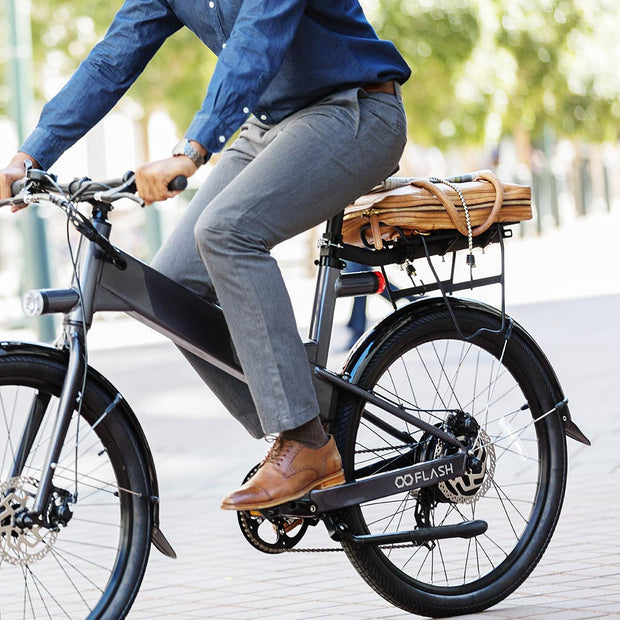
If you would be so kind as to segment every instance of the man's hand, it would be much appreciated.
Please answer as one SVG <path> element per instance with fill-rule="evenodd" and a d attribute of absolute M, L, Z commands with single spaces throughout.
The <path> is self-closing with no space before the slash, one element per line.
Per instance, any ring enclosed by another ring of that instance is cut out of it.
<path fill-rule="evenodd" d="M 147 205 L 170 198 L 180 193 L 177 191 L 170 191 L 167 186 L 175 177 L 180 176 L 190 177 L 196 172 L 197 167 L 189 157 L 181 155 L 149 163 L 139 167 L 135 172 L 136 182 L 138 193 Z"/>
<path fill-rule="evenodd" d="M 39 167 L 38 162 L 24 152 L 18 152 L 13 158 L 9 165 L 5 168 L 0 170 L 0 200 L 10 199 L 12 197 L 11 186 L 14 182 L 23 178 L 26 173 L 26 160 L 30 161 L 35 168 Z M 11 210 L 14 213 L 25 206 L 12 206 Z"/>

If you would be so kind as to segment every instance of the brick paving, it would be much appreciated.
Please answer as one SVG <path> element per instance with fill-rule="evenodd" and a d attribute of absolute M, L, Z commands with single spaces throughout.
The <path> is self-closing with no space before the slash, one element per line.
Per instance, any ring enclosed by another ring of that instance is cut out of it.
<path fill-rule="evenodd" d="M 247 470 L 263 456 L 265 444 L 249 439 L 184 365 L 170 344 L 157 344 L 128 350 L 121 356 L 112 351 L 91 352 L 93 364 L 107 374 L 132 404 L 141 419 L 154 452 L 161 484 L 161 527 L 180 556 L 173 561 L 153 550 L 144 583 L 130 616 L 133 620 L 163 618 L 209 618 L 357 619 L 402 618 L 408 616 L 377 596 L 354 571 L 342 553 L 264 555 L 248 545 L 239 531 L 235 515 L 218 509 L 220 496 L 237 485 Z M 620 617 L 620 449 L 620 407 L 618 399 L 620 332 L 615 326 L 620 312 L 620 296 L 612 296 L 514 307 L 510 312 L 532 333 L 549 356 L 570 400 L 572 415 L 594 445 L 590 449 L 569 439 L 569 475 L 564 509 L 553 540 L 537 569 L 512 596 L 485 613 L 463 617 L 488 619 L 545 618 L 561 620 Z M 335 546 L 321 525 L 310 529 L 300 546 Z"/>

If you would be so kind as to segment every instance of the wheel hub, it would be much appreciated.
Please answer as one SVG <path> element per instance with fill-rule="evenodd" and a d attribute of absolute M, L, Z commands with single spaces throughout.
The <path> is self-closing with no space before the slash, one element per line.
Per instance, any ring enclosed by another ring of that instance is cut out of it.
<path fill-rule="evenodd" d="M 447 501 L 453 503 L 474 503 L 487 492 L 491 485 L 494 476 L 496 459 L 494 447 L 488 434 L 483 430 L 472 416 L 462 411 L 452 411 L 443 423 L 437 423 L 437 427 L 451 433 L 468 448 L 468 462 L 470 466 L 467 472 L 461 476 L 438 483 L 434 488 L 435 501 Z M 456 448 L 447 445 L 429 433 L 423 436 L 416 454 L 416 462 L 423 462 L 456 453 Z"/>
<path fill-rule="evenodd" d="M 0 484 L 0 561 L 15 565 L 26 566 L 40 560 L 51 551 L 57 537 L 57 530 L 47 528 L 33 521 L 25 525 L 23 517 L 36 496 L 38 481 L 33 478 L 18 476 L 10 479 Z"/>
<path fill-rule="evenodd" d="M 495 452 L 489 436 L 483 429 L 479 429 L 474 445 L 470 450 L 470 455 L 476 458 L 479 466 L 476 471 L 470 471 L 457 478 L 452 479 L 439 483 L 437 487 L 441 495 L 447 500 L 454 503 L 474 503 L 486 493 L 491 485 L 495 470 Z M 436 457 L 440 456 L 444 452 L 442 444 L 438 444 L 435 449 Z M 460 441 L 464 439 L 459 437 Z"/>

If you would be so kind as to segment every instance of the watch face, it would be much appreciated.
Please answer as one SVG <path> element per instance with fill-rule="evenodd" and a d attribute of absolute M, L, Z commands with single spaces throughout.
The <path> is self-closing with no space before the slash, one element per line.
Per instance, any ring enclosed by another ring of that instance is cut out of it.
<path fill-rule="evenodd" d="M 177 143 L 173 149 L 172 154 L 175 155 L 181 155 L 185 154 L 185 147 L 190 145 L 189 144 L 187 140 L 181 140 L 181 141 Z"/>

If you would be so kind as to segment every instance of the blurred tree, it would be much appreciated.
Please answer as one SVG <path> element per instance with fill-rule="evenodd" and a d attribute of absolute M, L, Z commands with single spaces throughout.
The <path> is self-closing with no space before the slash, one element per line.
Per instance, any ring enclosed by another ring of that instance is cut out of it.
<path fill-rule="evenodd" d="M 539 142 L 552 132 L 559 136 L 580 136 L 591 141 L 614 140 L 620 136 L 620 76 L 617 70 L 620 59 L 620 42 L 616 31 L 620 15 L 620 4 L 613 0 L 470 0 L 366 0 L 367 10 L 381 35 L 394 41 L 413 68 L 413 76 L 404 89 L 412 139 L 420 144 L 444 146 L 498 141 L 502 134 L 516 133 Z"/>
<path fill-rule="evenodd" d="M 9 99 L 10 95 L 9 88 L 10 79 L 9 74 L 9 45 L 10 37 L 6 3 L 3 1 L 0 2 L 0 116 L 8 116 L 9 112 Z"/>
<path fill-rule="evenodd" d="M 104 2 L 97 0 L 34 0 L 32 14 L 35 73 L 35 82 L 39 87 L 38 96 L 47 100 L 66 79 L 103 35 L 121 4 L 119 0 Z M 128 93 L 128 97 L 139 105 L 139 125 L 142 129 L 142 138 L 146 140 L 146 130 L 150 116 L 157 110 L 166 110 L 178 127 L 179 133 L 183 133 L 201 104 L 209 78 L 215 63 L 215 58 L 203 44 L 187 29 L 182 29 L 167 40 Z M 42 87 L 50 90 L 43 93 Z M 149 149 L 144 145 L 146 154 Z"/>
<path fill-rule="evenodd" d="M 411 80 L 405 85 L 403 91 L 409 119 L 409 134 L 416 143 L 441 147 L 455 144 L 480 143 L 483 137 L 488 105 L 489 94 L 477 89 L 473 96 L 469 89 L 460 90 L 462 76 L 481 37 L 481 25 L 476 3 L 456 0 L 378 0 L 378 8 L 372 15 L 372 20 L 380 35 L 393 41 L 409 63 L 413 71 Z"/>
<path fill-rule="evenodd" d="M 503 125 L 505 130 L 521 129 L 527 132 L 536 140 L 540 140 L 549 129 L 562 136 L 580 136 L 594 142 L 617 138 L 619 134 L 620 114 L 617 101 L 620 96 L 620 79 L 615 68 L 610 74 L 610 55 L 618 54 L 617 35 L 604 24 L 617 23 L 620 11 L 605 0 L 520 0 L 496 0 L 498 15 L 497 45 L 514 59 L 515 75 L 512 87 L 505 94 L 510 103 L 506 108 Z M 587 59 L 592 62 L 585 67 L 583 61 Z"/>
<path fill-rule="evenodd" d="M 380 34 L 395 41 L 414 71 L 404 90 L 412 138 L 416 143 L 441 147 L 497 141 L 503 133 L 521 133 L 538 140 L 551 131 L 560 136 L 579 135 L 590 141 L 618 139 L 620 123 L 620 40 L 615 33 L 620 13 L 618 0 L 392 0 L 362 0 Z M 33 25 L 35 84 L 48 86 L 38 97 L 48 99 L 100 38 L 122 2 L 93 0 L 33 0 Z M 155 109 L 166 109 L 182 134 L 200 104 L 216 58 L 185 28 L 168 40 L 130 91 L 129 97 L 139 104 L 144 128 Z M 7 51 L 0 42 L 0 114 L 6 113 L 8 98 Z M 6 19 L 0 20 L 0 41 L 6 42 Z"/>

